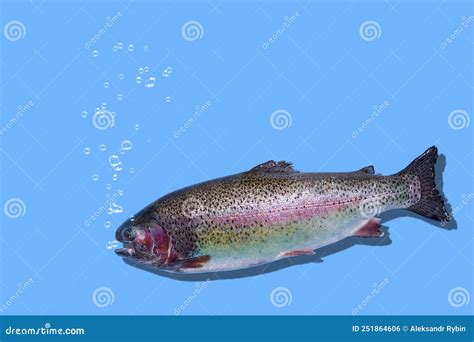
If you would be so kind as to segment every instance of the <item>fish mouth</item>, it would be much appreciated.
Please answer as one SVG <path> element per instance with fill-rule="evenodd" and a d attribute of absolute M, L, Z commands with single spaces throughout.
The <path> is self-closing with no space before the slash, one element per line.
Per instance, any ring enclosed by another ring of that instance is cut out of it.
<path fill-rule="evenodd" d="M 137 263 L 152 264 L 158 264 L 158 260 L 156 255 L 141 252 L 135 249 L 132 243 L 124 243 L 122 248 L 115 249 L 114 252 L 119 256 L 125 259 L 131 260 Z"/>
<path fill-rule="evenodd" d="M 136 253 L 135 249 L 129 244 L 124 243 L 124 246 L 125 247 L 116 249 L 115 252 L 116 254 L 122 257 L 131 257 L 135 255 Z"/>

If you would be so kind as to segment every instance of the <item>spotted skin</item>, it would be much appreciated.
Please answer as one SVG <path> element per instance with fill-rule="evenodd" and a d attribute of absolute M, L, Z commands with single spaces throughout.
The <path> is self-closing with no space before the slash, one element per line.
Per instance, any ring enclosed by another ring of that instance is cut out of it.
<path fill-rule="evenodd" d="M 169 194 L 156 201 L 137 216 L 136 226 L 146 226 L 150 220 L 156 222 L 168 235 L 173 245 L 172 256 L 162 256 L 156 259 L 185 260 L 210 255 L 210 260 L 199 268 L 183 269 L 179 261 L 166 265 L 148 260 L 153 266 L 183 272 L 200 272 L 238 269 L 269 262 L 285 257 L 285 253 L 302 250 L 312 250 L 352 235 L 375 215 L 387 210 L 410 207 L 420 198 L 420 185 L 415 176 L 407 175 L 381 176 L 369 174 L 363 171 L 348 173 L 298 173 L 288 166 L 258 166 L 247 172 L 202 183 Z"/>

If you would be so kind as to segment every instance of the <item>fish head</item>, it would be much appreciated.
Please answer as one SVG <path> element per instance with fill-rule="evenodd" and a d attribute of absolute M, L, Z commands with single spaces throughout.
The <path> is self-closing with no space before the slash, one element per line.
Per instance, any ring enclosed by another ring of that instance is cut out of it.
<path fill-rule="evenodd" d="M 174 252 L 173 244 L 169 236 L 156 220 L 137 220 L 129 219 L 120 226 L 116 232 L 116 240 L 124 244 L 123 248 L 120 248 L 114 251 L 120 256 L 129 258 L 141 263 L 152 264 L 156 266 L 169 264 L 177 258 Z"/>

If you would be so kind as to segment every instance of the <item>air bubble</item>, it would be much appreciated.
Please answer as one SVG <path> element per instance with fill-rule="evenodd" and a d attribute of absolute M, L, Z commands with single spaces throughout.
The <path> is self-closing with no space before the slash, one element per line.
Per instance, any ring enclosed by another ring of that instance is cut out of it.
<path fill-rule="evenodd" d="M 129 172 L 133 174 L 135 171 L 135 169 L 134 168 L 130 168 L 129 171 Z"/>
<path fill-rule="evenodd" d="M 121 166 L 120 158 L 116 155 L 111 155 L 109 158 L 109 165 L 116 170 Z"/>
<path fill-rule="evenodd" d="M 87 148 L 84 148 L 83 152 L 85 153 L 83 154 L 89 155 L 91 151 L 92 150 L 88 147 L 86 147 Z"/>
<path fill-rule="evenodd" d="M 117 45 L 118 49 L 122 49 L 123 47 L 123 43 L 121 42 L 120 41 Z"/>
<path fill-rule="evenodd" d="M 144 73 L 144 69 L 140 67 L 138 70 L 139 75 L 140 74 L 143 74 Z"/>
<path fill-rule="evenodd" d="M 122 80 L 124 79 L 124 74 L 122 73 L 121 72 L 118 76 L 119 79 Z"/>
<path fill-rule="evenodd" d="M 104 225 L 106 228 L 110 228 L 111 226 L 111 222 L 110 221 L 106 221 L 104 224 Z"/>
<path fill-rule="evenodd" d="M 87 111 L 82 111 L 81 113 L 81 117 L 86 118 L 88 114 Z"/>
<path fill-rule="evenodd" d="M 173 67 L 168 67 L 164 69 L 162 73 L 162 76 L 165 77 L 169 77 L 171 74 L 173 69 L 171 68 Z"/>
<path fill-rule="evenodd" d="M 99 146 L 99 150 L 103 152 L 104 151 L 106 150 L 106 145 L 104 144 L 100 144 Z"/>
<path fill-rule="evenodd" d="M 145 73 L 149 72 L 149 67 L 147 66 L 144 67 L 144 71 Z"/>
<path fill-rule="evenodd" d="M 142 78 L 139 76 L 137 76 L 136 79 L 136 83 L 139 84 L 142 82 Z"/>
<path fill-rule="evenodd" d="M 130 52 L 134 51 L 134 45 L 132 44 L 131 43 L 128 47 L 128 51 L 130 51 Z"/>
<path fill-rule="evenodd" d="M 98 181 L 99 180 L 99 176 L 97 174 L 93 174 L 91 177 L 92 180 L 94 181 Z"/>
<path fill-rule="evenodd" d="M 144 86 L 146 87 L 144 88 L 151 88 L 155 86 L 156 78 L 151 76 L 147 79 L 147 80 Z"/>
<path fill-rule="evenodd" d="M 109 250 L 116 248 L 119 246 L 119 242 L 115 240 L 111 241 L 108 241 L 106 248 Z"/>
<path fill-rule="evenodd" d="M 92 50 L 92 55 L 93 57 L 97 57 L 99 55 L 99 51 L 98 50 L 94 50 L 93 52 Z"/>
<path fill-rule="evenodd" d="M 171 101 L 171 97 L 170 96 L 166 96 L 168 97 L 164 97 L 166 98 L 164 99 L 166 103 L 170 103 Z"/>
<path fill-rule="evenodd" d="M 104 82 L 104 88 L 108 88 L 109 86 L 109 82 Z"/>
<path fill-rule="evenodd" d="M 123 99 L 123 95 L 122 94 L 118 94 L 117 96 L 117 100 L 119 100 L 119 101 Z"/>
<path fill-rule="evenodd" d="M 128 151 L 132 149 L 132 145 L 131 141 L 127 140 L 125 140 L 121 142 L 121 150 L 126 151 Z"/>

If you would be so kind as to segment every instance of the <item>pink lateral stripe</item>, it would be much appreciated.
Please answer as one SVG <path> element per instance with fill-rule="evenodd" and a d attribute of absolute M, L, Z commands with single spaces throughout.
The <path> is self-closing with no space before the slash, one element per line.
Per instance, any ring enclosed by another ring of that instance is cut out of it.
<path fill-rule="evenodd" d="M 362 198 L 354 198 L 347 200 L 343 200 L 328 202 L 320 202 L 316 203 L 312 202 L 301 203 L 297 205 L 291 205 L 261 209 L 255 209 L 243 212 L 239 212 L 226 215 L 213 216 L 209 219 L 214 223 L 221 224 L 231 222 L 236 224 L 243 225 L 254 223 L 255 224 L 264 223 L 268 224 L 277 223 L 295 220 L 302 220 L 318 216 L 325 215 L 336 212 L 342 208 L 346 208 L 356 202 L 360 201 Z"/>
<path fill-rule="evenodd" d="M 273 208 L 255 209 L 243 212 L 238 212 L 226 215 L 213 216 L 208 219 L 217 224 L 227 223 L 231 221 L 236 224 L 243 225 L 254 223 L 258 224 L 263 223 L 269 224 L 278 223 L 295 220 L 302 220 L 323 215 L 327 215 L 336 212 L 341 209 L 349 207 L 351 205 L 356 205 L 363 200 L 370 197 L 355 197 L 348 199 L 334 199 L 330 201 L 320 202 L 304 202 L 297 205 L 283 205 Z M 387 192 L 373 195 L 372 198 L 378 198 L 386 196 L 396 197 L 397 193 Z"/>

